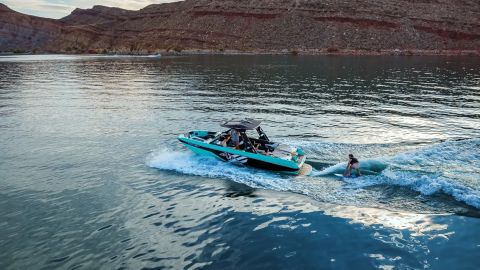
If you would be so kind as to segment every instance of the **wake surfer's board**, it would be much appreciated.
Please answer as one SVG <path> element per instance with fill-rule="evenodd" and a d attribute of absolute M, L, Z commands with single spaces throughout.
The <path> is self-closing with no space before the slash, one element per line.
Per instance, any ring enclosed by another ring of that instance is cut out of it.
<path fill-rule="evenodd" d="M 304 163 L 300 169 L 299 168 L 298 175 L 300 175 L 305 176 L 310 175 L 313 169 L 311 165 Z"/>
<path fill-rule="evenodd" d="M 356 178 L 359 177 L 355 175 L 345 176 L 342 174 L 333 174 L 336 176 L 342 178 Z"/>

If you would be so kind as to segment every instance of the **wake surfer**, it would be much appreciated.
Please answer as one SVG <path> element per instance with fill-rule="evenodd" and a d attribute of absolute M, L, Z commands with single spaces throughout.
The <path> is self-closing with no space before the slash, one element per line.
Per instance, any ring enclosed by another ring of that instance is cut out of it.
<path fill-rule="evenodd" d="M 351 175 L 352 169 L 355 169 L 358 176 L 361 176 L 361 173 L 359 167 L 360 167 L 358 159 L 353 156 L 353 154 L 349 154 L 348 156 L 349 160 L 348 159 L 347 167 L 345 171 L 344 176 L 348 176 L 347 177 Z"/>

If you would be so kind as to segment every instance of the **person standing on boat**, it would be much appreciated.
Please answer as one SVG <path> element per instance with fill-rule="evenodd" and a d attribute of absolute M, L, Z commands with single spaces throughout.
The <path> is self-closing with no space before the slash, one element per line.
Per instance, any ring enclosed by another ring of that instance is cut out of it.
<path fill-rule="evenodd" d="M 240 140 L 238 131 L 234 129 L 231 129 L 230 134 L 231 140 L 235 148 L 235 149 L 239 149 L 240 147 Z"/>
<path fill-rule="evenodd" d="M 349 160 L 348 161 L 346 170 L 344 174 L 344 176 L 350 176 L 353 168 L 354 170 L 355 168 L 357 175 L 357 176 L 361 176 L 360 167 L 360 165 L 358 159 L 353 156 L 353 154 L 349 154 L 348 156 Z"/>

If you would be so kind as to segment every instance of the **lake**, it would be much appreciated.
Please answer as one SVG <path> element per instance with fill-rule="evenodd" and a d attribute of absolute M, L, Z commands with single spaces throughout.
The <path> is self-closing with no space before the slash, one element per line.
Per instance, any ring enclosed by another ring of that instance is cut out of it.
<path fill-rule="evenodd" d="M 145 57 L 111 56 L 27 55 L 0 56 L 0 269 L 426 269 L 477 269 L 480 250 L 480 57 L 337 56 L 256 56 L 252 55 Z M 262 119 L 262 127 L 272 140 L 302 147 L 315 171 L 309 176 L 296 176 L 237 166 L 192 154 L 175 137 L 195 128 L 221 132 L 222 121 L 239 117 Z M 334 173 L 342 173 L 349 152 L 359 158 L 361 167 L 375 173 L 352 179 L 338 178 Z"/>

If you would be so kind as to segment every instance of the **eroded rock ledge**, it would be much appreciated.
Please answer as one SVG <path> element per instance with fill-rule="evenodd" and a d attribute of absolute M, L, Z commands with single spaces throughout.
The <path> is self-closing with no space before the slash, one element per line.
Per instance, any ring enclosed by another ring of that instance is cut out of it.
<path fill-rule="evenodd" d="M 25 15 L 14 11 L 0 3 L 0 51 L 38 51 L 80 53 L 116 53 L 143 54 L 159 52 L 220 53 L 366 54 L 469 54 L 480 55 L 480 2 L 465 0 L 425 0 L 421 1 L 401 0 L 389 0 L 385 1 L 361 0 L 340 2 L 334 0 L 318 1 L 308 0 L 302 1 L 272 0 L 255 1 L 245 0 L 226 1 L 214 0 L 189 0 L 175 3 L 150 5 L 138 11 L 98 6 L 88 9 L 76 9 L 69 15 L 59 20 L 48 19 Z"/>

